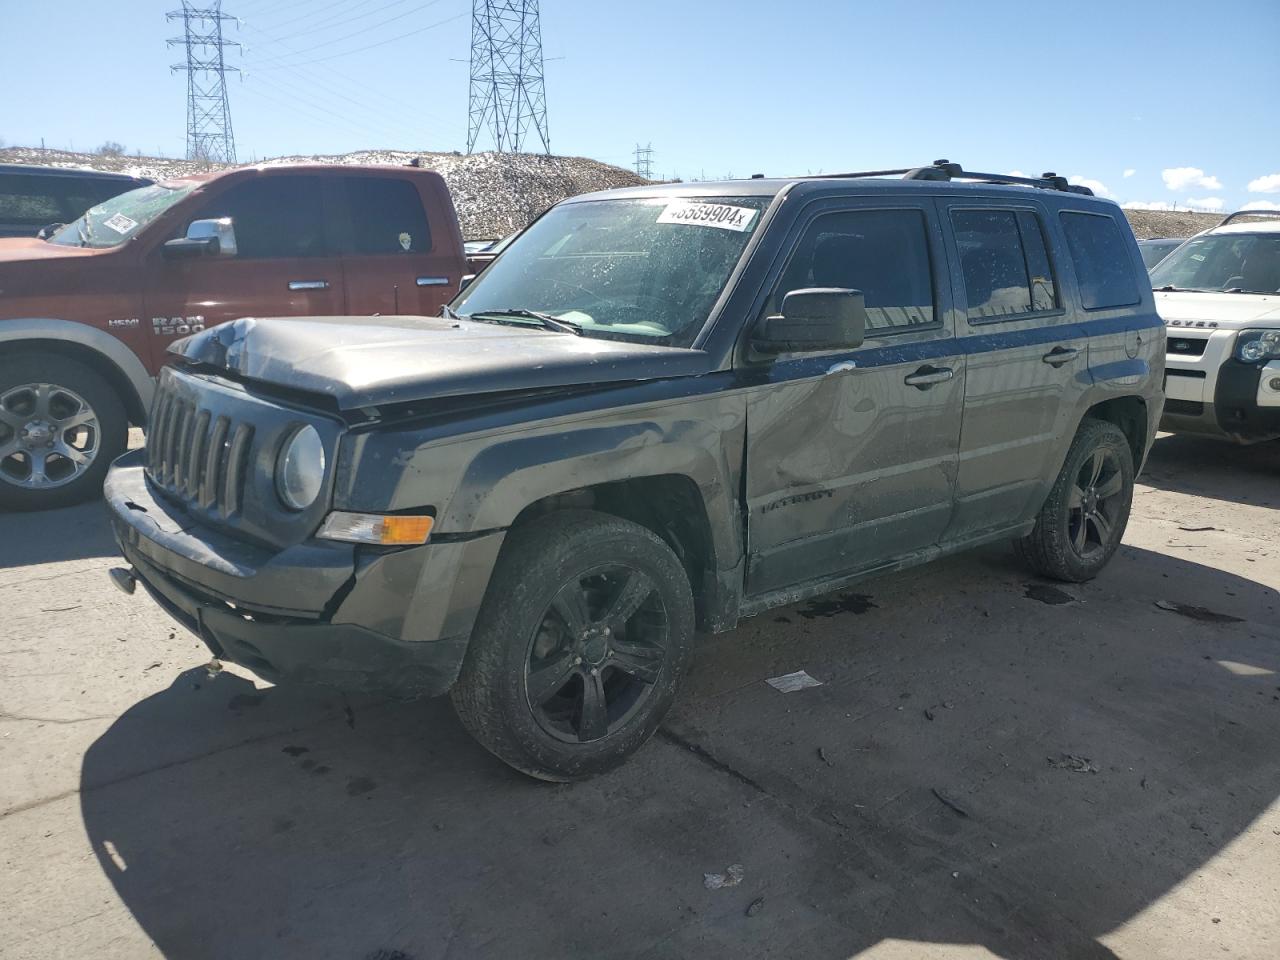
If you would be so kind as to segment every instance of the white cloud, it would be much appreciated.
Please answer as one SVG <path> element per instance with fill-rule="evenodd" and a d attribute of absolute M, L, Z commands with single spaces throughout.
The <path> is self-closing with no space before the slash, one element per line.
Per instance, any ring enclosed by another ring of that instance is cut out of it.
<path fill-rule="evenodd" d="M 1133 168 L 1126 168 L 1123 172 L 1122 176 L 1125 178 L 1129 178 L 1135 175 L 1137 171 Z"/>
<path fill-rule="evenodd" d="M 1223 186 L 1217 177 L 1208 175 L 1201 169 L 1192 167 L 1181 167 L 1177 168 L 1167 168 L 1162 171 L 1162 177 L 1167 188 L 1173 191 L 1181 191 L 1188 188 L 1197 187 L 1208 190 L 1222 190 Z"/>
<path fill-rule="evenodd" d="M 1275 193 L 1280 192 L 1280 173 L 1263 176 L 1255 179 L 1250 182 L 1247 187 L 1248 191 L 1254 193 Z"/>
<path fill-rule="evenodd" d="M 1198 198 L 1188 197 L 1186 201 L 1187 206 L 1215 212 L 1222 210 L 1224 203 L 1223 199 L 1219 197 L 1210 197 Z"/>
<path fill-rule="evenodd" d="M 1130 201 L 1122 204 L 1122 207 L 1126 209 L 1161 211 L 1172 211 L 1174 208 L 1174 204 L 1167 201 L 1155 201 L 1151 202 L 1141 201 Z"/>
<path fill-rule="evenodd" d="M 1095 195 L 1103 197 L 1113 197 L 1112 192 L 1101 182 L 1095 179 L 1086 178 L 1081 175 L 1077 174 L 1069 177 L 1067 181 L 1071 184 L 1084 186 L 1092 190 Z"/>
<path fill-rule="evenodd" d="M 1239 208 L 1246 211 L 1251 210 L 1273 210 L 1280 211 L 1280 202 L 1266 201 L 1252 201 Z"/>

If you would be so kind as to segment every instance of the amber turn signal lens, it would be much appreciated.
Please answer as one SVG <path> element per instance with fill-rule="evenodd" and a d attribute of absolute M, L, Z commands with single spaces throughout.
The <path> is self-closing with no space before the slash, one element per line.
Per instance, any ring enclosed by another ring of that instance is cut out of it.
<path fill-rule="evenodd" d="M 392 546 L 424 544 L 428 539 L 435 520 L 431 515 L 384 515 L 364 514 L 335 511 L 326 518 L 317 535 L 319 538 L 349 542 Z"/>
<path fill-rule="evenodd" d="M 416 544 L 426 543 L 433 525 L 433 518 L 429 516 L 385 516 L 382 521 L 380 533 L 380 543 L 387 545 Z"/>

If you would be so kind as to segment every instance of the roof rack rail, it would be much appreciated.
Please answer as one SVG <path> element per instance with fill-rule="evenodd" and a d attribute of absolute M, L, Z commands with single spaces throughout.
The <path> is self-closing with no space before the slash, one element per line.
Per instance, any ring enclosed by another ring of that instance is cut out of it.
<path fill-rule="evenodd" d="M 822 178 L 859 178 L 881 176 L 899 176 L 910 180 L 949 181 L 955 179 L 973 180 L 992 183 L 1019 185 L 1076 193 L 1090 196 L 1094 195 L 1092 190 L 1082 185 L 1070 184 L 1067 179 L 1052 172 L 1047 172 L 1036 178 L 1011 175 L 983 173 L 964 170 L 960 164 L 942 158 L 927 166 L 912 168 L 893 169 L 822 175 Z"/>
<path fill-rule="evenodd" d="M 1253 210 L 1242 210 L 1234 212 L 1226 216 L 1217 226 L 1223 226 L 1228 224 L 1236 218 L 1251 217 L 1251 216 L 1264 217 L 1280 217 L 1280 210 L 1255 209 Z"/>

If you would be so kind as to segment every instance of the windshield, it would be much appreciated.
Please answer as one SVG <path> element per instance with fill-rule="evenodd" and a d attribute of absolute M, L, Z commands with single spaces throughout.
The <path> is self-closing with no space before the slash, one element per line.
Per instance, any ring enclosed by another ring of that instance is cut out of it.
<path fill-rule="evenodd" d="M 61 228 L 48 239 L 50 243 L 81 247 L 104 248 L 117 246 L 133 236 L 200 185 L 194 181 L 174 181 L 168 183 L 154 184 L 121 194 L 91 208 L 82 216 Z"/>
<path fill-rule="evenodd" d="M 1140 252 L 1148 271 L 1154 267 L 1180 245 L 1183 241 L 1179 239 L 1159 239 L 1157 240 L 1139 241 Z"/>
<path fill-rule="evenodd" d="M 759 222 L 767 197 L 626 199 L 575 202 L 558 205 L 517 237 L 510 247 L 452 305 L 458 316 L 483 319 L 513 311 L 535 311 L 576 325 L 587 336 L 689 345 L 699 332 Z"/>
<path fill-rule="evenodd" d="M 1154 289 L 1169 287 L 1180 290 L 1204 291 L 1223 291 L 1272 294 L 1280 291 L 1280 233 L 1232 233 L 1200 236 L 1189 240 L 1151 270 L 1151 282 Z"/>

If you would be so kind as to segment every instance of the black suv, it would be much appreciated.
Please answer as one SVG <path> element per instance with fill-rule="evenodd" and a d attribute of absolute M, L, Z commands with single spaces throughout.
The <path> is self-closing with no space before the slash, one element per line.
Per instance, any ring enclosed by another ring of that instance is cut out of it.
<path fill-rule="evenodd" d="M 121 174 L 33 165 L 0 164 L 0 237 L 36 236 L 43 228 L 73 221 L 88 209 L 124 192 L 151 184 L 151 180 Z"/>
<path fill-rule="evenodd" d="M 147 448 L 119 459 L 105 484 L 117 539 L 130 566 L 112 574 L 130 593 L 138 582 L 215 652 L 274 680 L 298 679 L 412 697 L 450 693 L 461 720 L 484 746 L 516 768 L 543 779 L 579 779 L 615 765 L 654 733 L 690 660 L 695 630 L 728 631 L 743 617 L 986 542 L 1009 539 L 1035 571 L 1071 582 L 1095 577 L 1116 550 L 1128 518 L 1134 482 L 1161 415 L 1165 336 L 1134 238 L 1119 208 L 1050 174 L 1035 180 L 969 173 L 942 160 L 930 167 L 828 177 L 651 186 L 588 195 L 559 203 L 525 231 L 440 317 L 245 319 L 181 340 L 158 385 Z"/>

